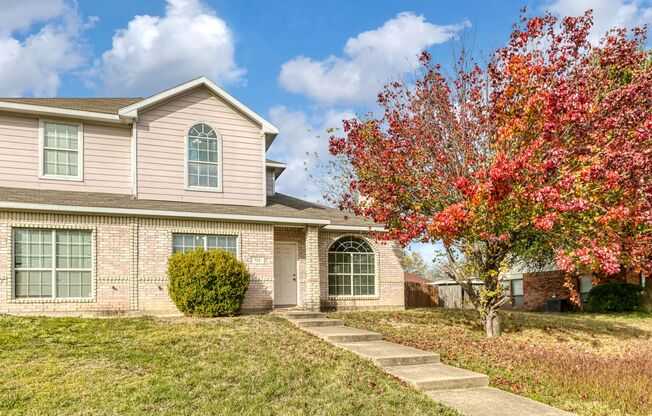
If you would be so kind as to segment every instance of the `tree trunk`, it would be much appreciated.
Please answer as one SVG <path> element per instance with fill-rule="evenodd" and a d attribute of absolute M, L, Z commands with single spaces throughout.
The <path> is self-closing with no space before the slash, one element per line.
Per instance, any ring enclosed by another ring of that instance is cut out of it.
<path fill-rule="evenodd" d="M 643 307 L 645 311 L 650 312 L 652 312 L 652 276 L 647 276 L 645 282 L 645 290 L 646 294 L 643 301 L 644 303 Z"/>
<path fill-rule="evenodd" d="M 497 309 L 490 307 L 483 319 L 486 337 L 490 338 L 493 337 L 501 337 L 501 321 L 499 313 Z"/>

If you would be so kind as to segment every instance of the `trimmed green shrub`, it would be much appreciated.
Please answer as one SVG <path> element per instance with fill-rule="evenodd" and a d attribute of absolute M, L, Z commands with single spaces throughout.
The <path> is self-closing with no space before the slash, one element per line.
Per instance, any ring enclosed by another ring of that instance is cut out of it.
<path fill-rule="evenodd" d="M 250 275 L 244 263 L 236 259 L 234 255 L 222 250 L 212 250 L 208 251 L 201 249 L 185 253 L 177 252 L 171 255 L 168 262 L 169 284 L 169 294 L 179 310 L 187 315 L 203 317 L 231 316 L 237 313 L 240 309 L 249 284 Z"/>
<path fill-rule="evenodd" d="M 595 286 L 588 293 L 587 311 L 592 312 L 616 312 L 635 311 L 640 309 L 642 305 L 642 298 L 641 293 L 643 290 L 642 286 L 621 282 L 617 282 Z"/>

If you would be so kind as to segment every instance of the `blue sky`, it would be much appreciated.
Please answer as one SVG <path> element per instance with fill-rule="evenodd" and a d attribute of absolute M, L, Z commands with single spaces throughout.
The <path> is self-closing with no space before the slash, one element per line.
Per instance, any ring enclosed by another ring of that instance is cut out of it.
<path fill-rule="evenodd" d="M 278 191 L 317 201 L 321 192 L 309 179 L 305 171 L 306 153 L 325 154 L 326 144 L 324 129 L 338 126 L 343 118 L 373 110 L 375 94 L 385 82 L 410 72 L 419 51 L 427 48 L 440 63 L 449 64 L 455 42 L 461 37 L 478 53 L 487 52 L 504 45 L 521 8 L 527 6 L 531 15 L 548 10 L 561 15 L 576 15 L 589 8 L 595 9 L 596 34 L 615 26 L 629 26 L 652 22 L 652 2 L 648 0 L 430 1 L 358 1 L 145 0 L 0 0 L 0 96 L 50 96 L 73 97 L 115 96 L 146 96 L 201 75 L 209 77 L 280 128 L 280 134 L 270 151 L 270 157 L 289 163 L 288 171 L 279 179 Z M 428 258 L 432 257 L 433 246 L 415 245 Z"/>

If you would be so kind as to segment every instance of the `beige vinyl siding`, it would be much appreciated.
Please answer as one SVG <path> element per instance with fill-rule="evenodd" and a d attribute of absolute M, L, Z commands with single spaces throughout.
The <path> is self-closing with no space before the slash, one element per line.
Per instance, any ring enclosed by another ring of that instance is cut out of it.
<path fill-rule="evenodd" d="M 25 188 L 93 192 L 130 193 L 130 150 L 131 130 L 130 126 L 114 126 L 83 123 L 83 181 L 65 181 L 39 178 L 39 119 L 34 117 L 26 117 L 0 112 L 0 186 Z M 62 122 L 80 123 L 74 120 L 56 120 Z"/>
<path fill-rule="evenodd" d="M 256 124 L 210 93 L 207 89 L 200 87 L 144 112 L 139 116 L 138 127 L 138 195 L 140 199 L 147 199 L 257 206 L 263 205 L 263 150 L 260 126 Z M 206 122 L 222 136 L 222 166 L 220 166 L 222 188 L 221 192 L 191 190 L 186 189 L 186 150 L 185 138 L 188 128 L 196 122 Z"/>
<path fill-rule="evenodd" d="M 274 194 L 274 170 L 271 168 L 267 168 L 266 171 L 266 190 L 267 196 L 273 196 Z"/>

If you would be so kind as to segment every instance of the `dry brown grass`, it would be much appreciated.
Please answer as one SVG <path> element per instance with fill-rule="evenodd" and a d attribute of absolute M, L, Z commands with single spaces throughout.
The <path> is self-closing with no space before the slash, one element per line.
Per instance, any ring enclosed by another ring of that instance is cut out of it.
<path fill-rule="evenodd" d="M 486 339 L 473 311 L 434 309 L 418 309 L 402 312 L 358 312 L 336 314 L 349 325 L 381 332 L 387 340 L 441 353 L 443 362 L 489 374 L 494 386 L 539 400 L 554 406 L 583 415 L 599 416 L 606 415 L 652 415 L 652 315 L 537 314 L 533 313 L 505 312 L 503 318 L 505 334 L 499 339 Z"/>

